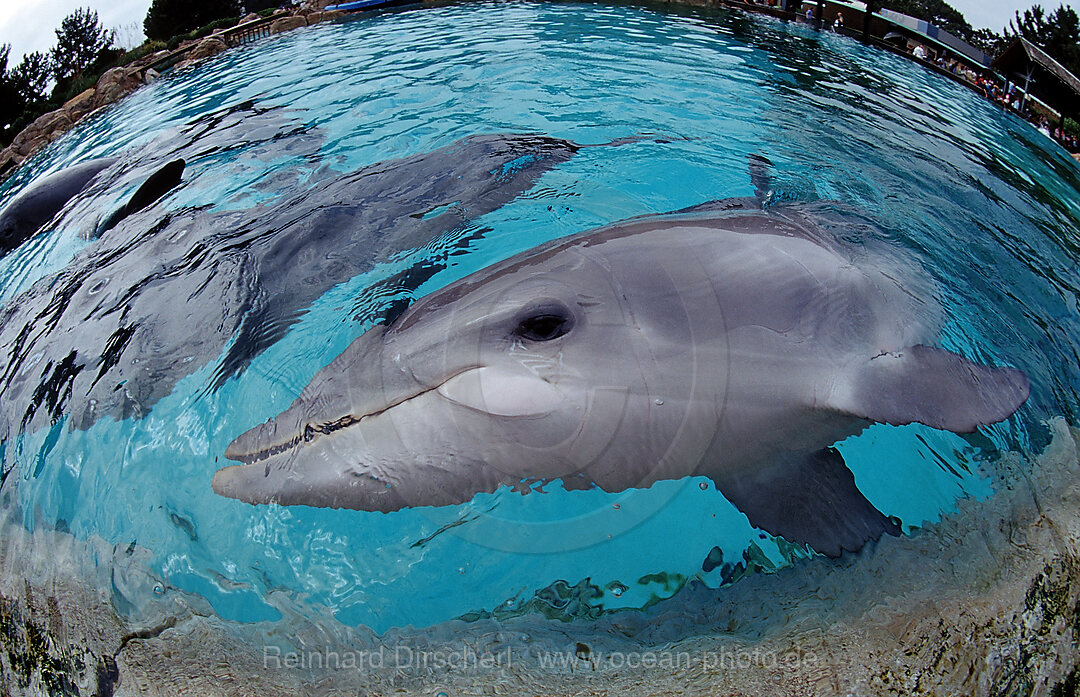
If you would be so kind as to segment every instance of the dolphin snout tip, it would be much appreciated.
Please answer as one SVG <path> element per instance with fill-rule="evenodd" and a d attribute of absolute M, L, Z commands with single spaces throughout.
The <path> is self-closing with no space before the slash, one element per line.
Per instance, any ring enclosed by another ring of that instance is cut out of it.
<path fill-rule="evenodd" d="M 281 484 L 273 482 L 264 468 L 259 465 L 248 465 L 242 464 L 226 466 L 218 470 L 213 476 L 211 485 L 214 492 L 220 496 L 234 499 L 251 504 L 269 504 L 281 502 L 281 493 L 275 487 Z"/>
<path fill-rule="evenodd" d="M 232 441 L 226 448 L 223 454 L 226 459 L 237 461 L 242 461 L 246 452 L 238 444 L 239 438 Z"/>
<path fill-rule="evenodd" d="M 243 476 L 244 465 L 232 465 L 223 468 L 214 473 L 212 481 L 212 488 L 215 493 L 224 497 L 245 500 L 248 500 L 239 494 L 243 487 L 238 485 L 240 480 Z"/>

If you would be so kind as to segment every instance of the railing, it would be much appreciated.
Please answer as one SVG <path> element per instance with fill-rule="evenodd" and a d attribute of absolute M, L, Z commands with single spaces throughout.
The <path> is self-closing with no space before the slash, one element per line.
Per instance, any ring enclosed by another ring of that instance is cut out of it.
<path fill-rule="evenodd" d="M 221 39 L 228 47 L 234 47 L 271 34 L 270 27 L 275 20 L 280 19 L 281 15 L 264 17 L 226 29 L 203 38 L 215 37 Z M 158 72 L 163 72 L 183 60 L 186 55 L 197 47 L 202 39 L 196 39 L 191 44 L 174 50 L 153 63 L 145 67 L 142 71 L 152 69 Z"/>
<path fill-rule="evenodd" d="M 235 26 L 226 30 L 219 35 L 225 42 L 230 47 L 236 46 L 270 35 L 270 26 L 278 17 L 271 16 Z"/>

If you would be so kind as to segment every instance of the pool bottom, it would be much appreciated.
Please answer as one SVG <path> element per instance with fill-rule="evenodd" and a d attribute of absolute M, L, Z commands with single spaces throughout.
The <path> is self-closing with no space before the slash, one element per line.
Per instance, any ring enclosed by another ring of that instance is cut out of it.
<path fill-rule="evenodd" d="M 1033 463 L 1008 454 L 994 469 L 995 495 L 986 501 L 963 500 L 957 513 L 909 538 L 888 538 L 861 554 L 834 561 L 817 557 L 771 575 L 755 575 L 716 591 L 695 584 L 649 611 L 616 611 L 596 621 L 555 622 L 532 616 L 503 621 L 449 622 L 426 629 L 399 628 L 382 634 L 343 626 L 316 608 L 291 606 L 285 598 L 269 597 L 285 618 L 274 623 L 239 624 L 221 620 L 201 598 L 167 588 L 143 569 L 143 549 L 7 526 L 0 551 L 0 692 L 7 694 L 197 694 L 201 695 L 354 694 L 689 694 L 820 695 L 843 694 L 1048 694 L 1078 677 L 1080 628 L 1080 432 L 1056 420 L 1052 445 Z"/>

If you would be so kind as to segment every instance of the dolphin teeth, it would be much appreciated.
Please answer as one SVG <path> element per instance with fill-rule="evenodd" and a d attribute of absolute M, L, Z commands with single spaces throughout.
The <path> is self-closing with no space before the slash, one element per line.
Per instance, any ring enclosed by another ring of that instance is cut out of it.
<path fill-rule="evenodd" d="M 320 435 L 328 435 L 357 423 L 365 417 L 358 417 L 350 414 L 332 421 L 321 423 L 305 425 L 301 433 L 283 442 L 262 449 L 252 453 L 240 454 L 231 457 L 245 464 L 253 464 L 273 457 L 296 447 L 303 443 L 309 443 Z"/>
<path fill-rule="evenodd" d="M 298 436 L 287 441 L 256 452 L 239 456 L 237 459 L 244 464 L 253 464 L 277 455 L 291 449 L 299 444 L 301 438 Z"/>
<path fill-rule="evenodd" d="M 351 414 L 332 421 L 313 425 L 309 424 L 305 428 L 304 438 L 305 442 L 309 442 L 314 438 L 316 433 L 327 435 L 358 423 L 363 417 L 357 417 Z M 376 413 L 382 413 L 381 411 Z"/>
<path fill-rule="evenodd" d="M 359 416 L 352 414 L 348 414 L 333 420 L 317 423 L 307 423 L 296 436 L 286 441 L 262 449 L 255 452 L 235 455 L 227 454 L 230 459 L 236 460 L 244 464 L 253 464 L 270 458 L 303 444 L 310 443 L 321 435 L 329 435 L 359 423 L 365 419 L 381 415 L 391 409 L 434 390 L 439 388 L 428 388 L 406 397 L 390 403 L 384 407 Z M 272 423 L 272 419 L 266 423 Z"/>

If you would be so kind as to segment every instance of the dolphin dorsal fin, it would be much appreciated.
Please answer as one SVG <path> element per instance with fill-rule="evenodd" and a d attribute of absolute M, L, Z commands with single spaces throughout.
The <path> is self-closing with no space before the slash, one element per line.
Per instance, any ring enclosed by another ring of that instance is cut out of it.
<path fill-rule="evenodd" d="M 772 180 L 768 170 L 773 164 L 770 160 L 759 154 L 754 153 L 748 156 L 748 169 L 750 180 L 755 189 L 755 194 L 759 207 L 764 208 L 769 198 L 773 191 Z"/>
<path fill-rule="evenodd" d="M 114 227 L 126 217 L 149 206 L 161 198 L 167 193 L 179 185 L 186 163 L 184 159 L 177 159 L 167 163 L 149 176 L 127 202 L 107 218 L 97 231 L 98 237 Z"/>
<path fill-rule="evenodd" d="M 881 423 L 900 425 L 916 423 L 960 433 L 974 432 L 981 426 L 1002 421 L 1012 415 L 1029 397 L 1030 381 L 1022 371 L 1012 368 L 999 368 L 976 364 L 957 354 L 917 344 L 896 352 L 880 354 L 854 367 L 844 387 L 830 396 L 828 406 L 838 411 Z"/>
<path fill-rule="evenodd" d="M 157 170 L 146 179 L 125 206 L 126 214 L 131 214 L 147 207 L 161 198 L 179 184 L 186 165 L 185 160 L 181 158 L 169 162 Z"/>

